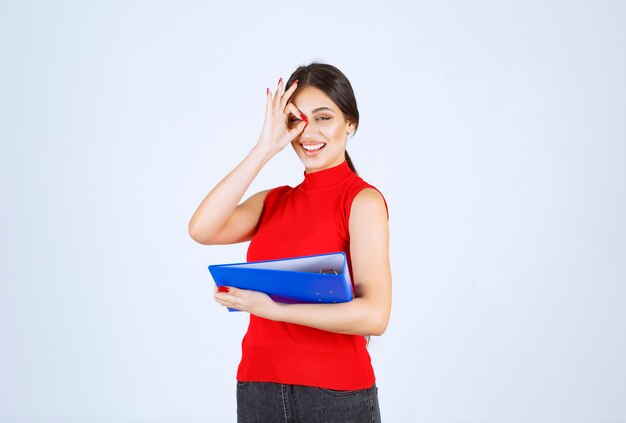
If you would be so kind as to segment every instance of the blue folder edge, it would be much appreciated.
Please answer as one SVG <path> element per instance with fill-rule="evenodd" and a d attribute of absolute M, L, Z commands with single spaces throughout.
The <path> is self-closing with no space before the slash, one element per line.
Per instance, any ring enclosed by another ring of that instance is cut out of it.
<path fill-rule="evenodd" d="M 352 284 L 345 252 L 336 252 L 269 260 L 211 265 L 208 268 L 217 286 L 231 286 L 265 292 L 275 301 L 285 303 L 334 303 L 351 301 L 353 297 Z M 291 260 L 304 261 L 303 259 L 341 255 L 342 265 L 342 271 L 338 274 L 328 274 L 312 272 L 277 269 L 257 268 L 253 265 L 278 262 L 287 262 Z M 228 311 L 240 311 L 229 307 Z"/>

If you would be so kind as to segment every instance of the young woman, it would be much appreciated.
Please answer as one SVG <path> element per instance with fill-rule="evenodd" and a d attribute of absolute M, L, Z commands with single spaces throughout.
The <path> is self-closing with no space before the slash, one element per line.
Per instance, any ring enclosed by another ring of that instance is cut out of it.
<path fill-rule="evenodd" d="M 340 70 L 328 64 L 313 63 L 296 69 L 285 85 L 281 77 L 274 94 L 268 88 L 265 119 L 258 142 L 238 165 L 208 193 L 191 218 L 188 231 L 193 239 L 202 244 L 225 244 L 251 241 L 247 253 L 248 262 L 345 251 L 356 297 L 350 302 L 334 304 L 278 304 L 264 293 L 230 287 L 214 291 L 215 300 L 221 305 L 249 312 L 251 319 L 242 343 L 242 355 L 237 374 L 237 413 L 239 422 L 380 422 L 380 415 L 375 378 L 367 348 L 366 337 L 383 334 L 388 324 L 391 305 L 391 280 L 387 205 L 380 192 L 357 175 L 346 151 L 347 139 L 358 129 L 359 115 L 351 84 Z M 295 187 L 283 186 L 259 192 L 240 203 L 244 194 L 263 166 L 290 143 L 305 167 L 303 182 Z"/>

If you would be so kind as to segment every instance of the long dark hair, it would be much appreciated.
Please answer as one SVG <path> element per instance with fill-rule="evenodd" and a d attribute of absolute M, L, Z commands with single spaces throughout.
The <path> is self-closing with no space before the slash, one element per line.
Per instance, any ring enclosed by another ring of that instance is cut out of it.
<path fill-rule="evenodd" d="M 299 66 L 292 74 L 286 83 L 286 87 L 290 87 L 294 80 L 298 80 L 298 87 L 292 96 L 293 96 L 302 88 L 308 86 L 312 86 L 321 90 L 337 105 L 346 119 L 354 123 L 355 127 L 353 134 L 356 133 L 359 122 L 359 113 L 355 96 L 351 84 L 345 75 L 337 68 L 331 65 L 317 62 L 313 62 L 308 65 Z M 350 169 L 355 173 L 357 172 L 351 159 L 346 150 L 345 158 Z"/>

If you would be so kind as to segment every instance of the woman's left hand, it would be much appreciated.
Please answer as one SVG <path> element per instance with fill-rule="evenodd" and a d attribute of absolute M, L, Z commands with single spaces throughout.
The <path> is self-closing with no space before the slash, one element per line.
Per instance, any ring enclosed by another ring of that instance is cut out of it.
<path fill-rule="evenodd" d="M 245 311 L 260 317 L 271 318 L 272 312 L 277 305 L 267 294 L 257 291 L 241 289 L 232 287 L 228 287 L 228 292 L 220 292 L 216 286 L 214 292 L 214 297 L 216 302 L 223 306 Z"/>

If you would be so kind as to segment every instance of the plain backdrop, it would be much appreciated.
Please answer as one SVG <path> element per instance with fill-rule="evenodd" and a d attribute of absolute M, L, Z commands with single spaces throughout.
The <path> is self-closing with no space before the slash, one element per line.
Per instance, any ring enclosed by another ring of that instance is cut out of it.
<path fill-rule="evenodd" d="M 370 343 L 384 422 L 473 422 L 548 423 L 626 422 L 626 144 L 626 3 L 619 1 L 459 1 L 408 1 L 226 2 L 194 1 L 1 1 L 0 6 L 0 421 L 8 423 L 227 422 L 235 420 L 235 374 L 248 315 L 229 313 L 213 302 L 209 264 L 244 260 L 247 245 L 201 246 L 188 237 L 187 222 L 206 193 L 244 157 L 258 138 L 263 119 L 265 91 L 300 65 L 316 60 L 339 66 L 353 84 L 361 114 L 360 130 L 347 146 L 362 177 L 382 191 L 389 204 L 393 282 L 393 312 L 387 332 Z M 289 146 L 266 166 L 247 193 L 302 181 L 303 166 Z"/>

